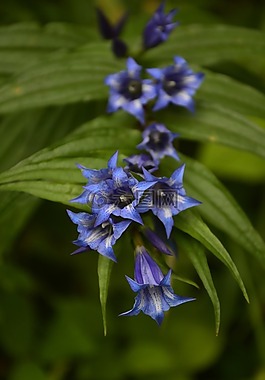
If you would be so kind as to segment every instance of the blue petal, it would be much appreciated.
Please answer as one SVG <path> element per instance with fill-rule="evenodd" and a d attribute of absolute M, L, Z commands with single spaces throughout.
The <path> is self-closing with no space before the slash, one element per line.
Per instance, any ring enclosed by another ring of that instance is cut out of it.
<path fill-rule="evenodd" d="M 85 190 L 82 194 L 70 200 L 70 202 L 75 203 L 87 204 L 86 205 L 89 203 L 89 194 L 87 190 Z"/>
<path fill-rule="evenodd" d="M 142 284 L 139 284 L 134 280 L 127 276 L 125 276 L 131 288 L 134 292 L 138 292 L 143 288 Z"/>
<path fill-rule="evenodd" d="M 144 231 L 144 233 L 147 238 L 154 247 L 161 252 L 167 255 L 172 255 L 172 253 L 171 251 L 164 242 L 155 232 L 148 228 L 147 227 Z"/>
<path fill-rule="evenodd" d="M 130 77 L 134 77 L 138 75 L 139 75 L 140 71 L 141 71 L 142 67 L 136 63 L 136 61 L 131 57 L 130 56 L 127 60 L 127 69 Z"/>
<path fill-rule="evenodd" d="M 122 95 L 118 93 L 116 93 L 111 95 L 110 95 L 107 107 L 107 112 L 111 113 L 114 112 L 125 105 L 127 101 L 125 97 Z"/>
<path fill-rule="evenodd" d="M 108 220 L 110 216 L 114 211 L 116 208 L 117 207 L 113 204 L 110 204 L 103 206 L 98 212 L 95 223 L 95 227 L 98 226 Z"/>
<path fill-rule="evenodd" d="M 158 265 L 157 264 L 151 257 L 143 246 L 136 248 L 135 271 L 135 279 L 139 284 L 158 285 L 164 277 L 162 272 Z"/>
<path fill-rule="evenodd" d="M 162 79 L 164 76 L 164 74 L 162 70 L 157 68 L 149 68 L 151 69 L 146 69 L 147 72 L 156 79 Z"/>
<path fill-rule="evenodd" d="M 113 224 L 113 232 L 115 240 L 117 240 L 123 233 L 128 227 L 131 223 L 131 220 L 127 220 L 117 223 Z"/>
<path fill-rule="evenodd" d="M 161 208 L 157 208 L 151 211 L 160 219 L 163 224 L 164 224 L 167 236 L 167 238 L 169 238 L 173 227 L 174 223 L 172 216 L 172 210 L 169 206 L 167 207 Z"/>
<path fill-rule="evenodd" d="M 153 108 L 153 111 L 157 111 L 161 109 L 166 107 L 170 102 L 171 101 L 171 97 L 162 90 L 159 91 L 159 96 L 157 101 Z"/>
<path fill-rule="evenodd" d="M 111 157 L 108 162 L 108 168 L 111 169 L 115 169 L 117 165 L 118 153 L 118 151 L 116 151 Z"/>
<path fill-rule="evenodd" d="M 179 168 L 175 170 L 169 179 L 169 185 L 176 188 L 177 187 L 182 187 L 183 179 L 185 168 L 185 164 L 182 164 Z"/>
<path fill-rule="evenodd" d="M 162 280 L 159 285 L 162 286 L 170 286 L 171 278 L 172 270 L 170 269 L 166 275 Z"/>
<path fill-rule="evenodd" d="M 114 261 L 115 262 L 117 262 L 117 260 L 112 247 L 112 243 L 113 237 L 111 236 L 109 236 L 103 240 L 99 245 L 97 249 L 98 252 L 104 256 Z"/>
<path fill-rule="evenodd" d="M 143 225 L 143 222 L 141 217 L 139 213 L 135 209 L 133 205 L 131 204 L 123 208 L 120 212 L 120 216 L 126 219 L 130 219 L 134 221 Z M 115 215 L 115 212 L 112 213 Z"/>
<path fill-rule="evenodd" d="M 113 169 L 113 173 L 112 177 L 114 181 L 116 187 L 121 187 L 124 185 L 124 181 L 126 184 L 128 180 L 128 176 L 127 174 L 124 170 L 124 169 L 120 167 Z"/>
<path fill-rule="evenodd" d="M 192 207 L 197 206 L 201 204 L 201 202 L 193 198 L 185 196 L 178 195 L 177 202 L 177 208 L 179 211 L 180 212 Z"/>
<path fill-rule="evenodd" d="M 137 316 L 140 312 L 141 310 L 139 306 L 141 305 L 141 296 L 138 294 L 135 299 L 135 301 L 134 305 L 132 309 L 126 312 L 119 314 L 119 316 Z"/>
<path fill-rule="evenodd" d="M 135 100 L 128 102 L 124 103 L 122 106 L 123 109 L 137 118 L 141 123 L 142 124 L 144 124 L 145 120 L 144 112 L 141 101 L 139 99 L 135 99 Z"/>

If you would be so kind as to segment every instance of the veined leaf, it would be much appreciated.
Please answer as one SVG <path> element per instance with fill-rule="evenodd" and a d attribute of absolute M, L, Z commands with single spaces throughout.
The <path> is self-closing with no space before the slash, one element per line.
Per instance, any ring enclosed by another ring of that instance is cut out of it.
<path fill-rule="evenodd" d="M 184 160 L 186 163 L 188 175 L 185 178 L 185 186 L 190 194 L 201 201 L 202 203 L 199 208 L 200 213 L 211 223 L 219 229 L 226 233 L 251 254 L 265 267 L 265 244 L 250 222 L 246 215 L 236 201 L 229 192 L 214 175 L 213 173 L 202 164 L 185 156 Z"/>
<path fill-rule="evenodd" d="M 129 155 L 139 141 L 139 132 L 125 127 L 124 120 L 131 120 L 121 115 L 116 118 L 102 117 L 87 123 L 69 137 L 59 144 L 50 148 L 46 148 L 40 151 L 28 158 L 22 161 L 17 165 L 9 170 L 0 174 L 1 190 L 11 190 L 24 191 L 28 193 L 42 198 L 64 203 L 69 204 L 69 200 L 80 193 L 83 190 L 80 184 L 85 182 L 80 170 L 76 168 L 76 164 L 80 163 L 92 168 L 99 168 L 106 167 L 107 161 L 114 152 L 120 148 L 121 153 Z"/>
<path fill-rule="evenodd" d="M 26 67 L 37 61 L 41 61 L 47 58 L 49 54 L 56 51 L 73 49 L 96 39 L 96 33 L 89 28 L 76 25 L 57 23 L 51 23 L 44 26 L 41 26 L 35 23 L 23 23 L 7 26 L 0 27 L 0 53 L 1 57 L 0 64 L 0 72 L 3 73 L 12 74 L 21 71 Z"/>
<path fill-rule="evenodd" d="M 174 108 L 170 110 L 160 112 L 156 118 L 165 123 L 168 128 L 175 132 L 178 132 L 182 138 L 199 141 L 216 143 L 226 145 L 238 149 L 246 151 L 265 157 L 265 130 L 247 119 L 243 116 L 219 106 L 208 103 L 204 103 L 197 106 L 196 115 L 191 115 L 187 112 Z"/>
<path fill-rule="evenodd" d="M 110 277 L 113 265 L 113 261 L 101 255 L 99 255 L 98 262 L 98 270 L 99 284 L 100 298 L 102 313 L 103 319 L 104 335 L 108 334 L 107 333 L 106 311 L 106 304 L 107 300 Z"/>
<path fill-rule="evenodd" d="M 218 335 L 220 324 L 220 303 L 218 297 L 212 278 L 210 270 L 208 264 L 205 252 L 204 247 L 194 239 L 188 238 L 183 234 L 178 233 L 178 244 L 182 250 L 183 249 L 190 259 L 198 274 L 212 302 L 214 308 L 216 328 L 216 335 Z"/>
<path fill-rule="evenodd" d="M 175 219 L 175 226 L 184 232 L 188 234 L 200 242 L 210 251 L 228 268 L 238 284 L 246 300 L 249 301 L 247 293 L 244 285 L 236 266 L 231 258 L 229 254 L 221 243 L 216 236 L 212 233 L 208 227 L 202 220 L 195 212 L 190 210 L 186 210 L 186 211 L 179 214 Z"/>
<path fill-rule="evenodd" d="M 199 25 L 191 25 L 187 26 L 182 26 L 176 29 L 169 39 L 166 44 L 162 44 L 154 49 L 150 49 L 144 56 L 145 61 L 155 66 L 160 65 L 167 65 L 172 62 L 173 56 L 178 55 L 183 56 L 189 62 L 200 65 L 210 65 L 225 60 L 240 60 L 246 58 L 251 58 L 254 60 L 264 57 L 265 45 L 264 33 L 256 30 L 233 26 L 225 25 L 209 25 L 205 26 Z"/>
<path fill-rule="evenodd" d="M 248 85 L 239 82 L 226 75 L 214 73 L 208 70 L 202 69 L 205 74 L 205 79 L 200 88 L 197 97 L 198 101 L 202 100 L 208 102 L 210 101 L 224 108 L 228 111 L 235 111 L 244 115 L 255 115 L 265 119 L 265 95 Z"/>
<path fill-rule="evenodd" d="M 0 112 L 11 112 L 31 108 L 45 106 L 53 104 L 57 105 L 79 101 L 87 101 L 93 99 L 107 98 L 108 90 L 104 83 L 104 78 L 109 74 L 119 71 L 124 67 L 124 63 L 115 61 L 106 42 L 92 43 L 80 50 L 73 52 L 68 52 L 57 54 L 47 59 L 33 65 L 27 70 L 22 73 L 10 83 L 7 84 L 0 89 Z"/>

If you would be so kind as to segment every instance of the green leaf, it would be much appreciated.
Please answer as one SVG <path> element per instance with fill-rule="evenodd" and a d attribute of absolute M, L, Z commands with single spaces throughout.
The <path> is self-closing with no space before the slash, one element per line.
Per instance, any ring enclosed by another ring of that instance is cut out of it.
<path fill-rule="evenodd" d="M 180 134 L 181 138 L 198 141 L 216 143 L 247 151 L 265 158 L 265 130 L 258 125 L 250 121 L 244 116 L 232 111 L 219 106 L 208 103 L 198 105 L 195 116 L 191 115 L 187 112 L 174 108 L 159 113 L 157 119 L 166 124 L 169 129 Z"/>
<path fill-rule="evenodd" d="M 41 62 L 53 52 L 72 49 L 96 39 L 96 32 L 86 27 L 75 25 L 59 23 L 51 23 L 44 26 L 41 26 L 35 23 L 22 23 L 0 27 L 0 53 L 1 57 L 0 64 L 0 72 L 11 74 L 21 71 L 26 67 L 37 61 Z"/>
<path fill-rule="evenodd" d="M 202 69 L 205 74 L 205 78 L 198 92 L 197 98 L 200 103 L 201 100 L 214 103 L 224 108 L 229 111 L 234 111 L 246 115 L 255 115 L 264 119 L 265 119 L 265 95 L 248 85 L 239 82 L 226 75 L 214 73 L 208 70 Z"/>
<path fill-rule="evenodd" d="M 187 26 L 181 26 L 175 30 L 166 44 L 162 44 L 154 49 L 150 49 L 143 58 L 154 67 L 158 65 L 168 65 L 176 54 L 182 56 L 188 61 L 200 65 L 208 65 L 227 60 L 241 60 L 245 58 L 251 58 L 254 60 L 264 57 L 265 45 L 264 33 L 256 30 L 233 26 L 225 25 L 209 25 L 205 26 L 199 25 L 191 25 Z"/>
<path fill-rule="evenodd" d="M 98 262 L 98 274 L 99 282 L 100 300 L 102 312 L 103 320 L 104 334 L 106 337 L 107 331 L 106 308 L 106 307 L 108 292 L 110 277 L 113 265 L 113 261 L 101 255 L 99 255 Z"/>
<path fill-rule="evenodd" d="M 69 204 L 69 200 L 78 195 L 82 191 L 81 184 L 86 180 L 81 176 L 81 171 L 76 168 L 76 164 L 79 163 L 92 168 L 98 168 L 106 167 L 107 161 L 114 152 L 120 148 L 120 152 L 127 155 L 134 149 L 139 140 L 139 132 L 125 127 L 130 123 L 131 118 L 122 114 L 116 117 L 101 117 L 85 124 L 81 128 L 66 139 L 52 147 L 43 149 L 30 157 L 22 161 L 17 165 L 9 170 L 0 174 L 0 190 L 7 190 L 24 191 L 30 194 L 46 199 Z"/>
<path fill-rule="evenodd" d="M 190 238 L 187 238 L 185 234 L 178 234 L 178 244 L 182 250 L 183 249 L 190 259 L 198 274 L 212 302 L 214 308 L 216 328 L 216 335 L 218 335 L 220 326 L 220 304 L 216 290 L 214 285 L 204 249 L 202 245 L 195 240 Z"/>
<path fill-rule="evenodd" d="M 258 156 L 245 152 L 240 152 L 224 146 L 218 146 L 210 144 L 205 144 L 200 148 L 199 155 L 199 161 L 203 163 L 206 167 L 215 173 L 219 177 L 236 181 L 245 182 L 245 184 L 253 183 L 254 184 L 265 183 L 265 169 L 264 160 Z"/>
<path fill-rule="evenodd" d="M 205 219 L 227 234 L 258 260 L 265 268 L 265 244 L 259 235 L 253 227 L 247 216 L 230 193 L 213 174 L 213 173 L 202 164 L 185 156 L 184 160 L 187 166 L 187 174 L 184 183 L 188 193 L 203 202 L 198 209 Z"/>
<path fill-rule="evenodd" d="M 92 43 L 77 51 L 54 54 L 49 58 L 38 63 L 31 65 L 30 69 L 23 72 L 9 83 L 3 86 L 0 90 L 0 112 L 11 112 L 31 108 L 45 106 L 53 104 L 57 105 L 79 101 L 87 101 L 93 99 L 98 99 L 107 98 L 108 91 L 107 87 L 104 83 L 104 78 L 109 74 L 119 71 L 124 67 L 124 63 L 118 62 L 112 56 L 109 48 L 109 44 L 105 42 Z"/>
<path fill-rule="evenodd" d="M 238 284 L 246 300 L 249 302 L 248 296 L 244 285 L 236 266 L 228 253 L 216 236 L 212 233 L 208 227 L 202 220 L 195 212 L 190 210 L 186 210 L 186 211 L 179 214 L 175 219 L 175 226 L 184 232 L 188 234 L 200 242 L 210 251 L 228 268 Z"/>

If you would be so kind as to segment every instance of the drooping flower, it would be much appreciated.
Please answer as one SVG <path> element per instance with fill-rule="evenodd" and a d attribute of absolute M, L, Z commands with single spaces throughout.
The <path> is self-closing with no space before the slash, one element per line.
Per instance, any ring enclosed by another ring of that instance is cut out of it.
<path fill-rule="evenodd" d="M 194 110 L 194 102 L 192 97 L 200 85 L 204 77 L 204 73 L 194 73 L 189 67 L 184 58 L 177 56 L 174 59 L 174 64 L 162 69 L 155 68 L 147 69 L 147 72 L 155 78 L 157 82 L 156 86 L 157 88 L 157 96 L 158 98 L 153 109 L 155 111 L 165 108 L 170 103 L 185 107 L 193 112 Z"/>
<path fill-rule="evenodd" d="M 138 211 L 142 213 L 151 210 L 161 221 L 164 224 L 167 236 L 169 238 L 174 222 L 173 217 L 182 211 L 202 203 L 193 198 L 186 196 L 186 193 L 183 187 L 183 178 L 185 166 L 184 164 L 174 171 L 170 178 L 162 177 L 156 177 L 144 169 L 143 168 L 145 181 L 142 181 L 137 184 L 136 189 L 138 191 L 138 195 L 141 199 L 137 208 Z M 152 185 L 148 187 L 148 183 Z"/>
<path fill-rule="evenodd" d="M 151 257 L 143 246 L 136 248 L 136 256 L 134 280 L 126 276 L 128 282 L 132 290 L 137 293 L 134 305 L 132 309 L 119 315 L 122 316 L 133 316 L 138 315 L 141 310 L 144 314 L 148 315 L 160 325 L 162 323 L 164 316 L 164 312 L 168 310 L 172 307 L 178 306 L 184 303 L 195 300 L 192 298 L 187 298 L 175 294 L 170 284 L 171 270 L 164 276 L 161 270 L 154 260 Z"/>
<path fill-rule="evenodd" d="M 107 168 L 100 169 L 98 170 L 94 169 L 90 169 L 78 164 L 77 167 L 81 170 L 83 175 L 88 181 L 82 194 L 71 200 L 71 202 L 74 202 L 83 204 L 87 204 L 91 201 L 90 196 L 93 191 L 99 191 L 100 187 L 104 188 L 105 180 L 113 178 L 112 177 L 113 170 L 117 167 L 118 151 L 116 151 L 111 157 L 108 162 Z"/>
<path fill-rule="evenodd" d="M 163 124 L 153 123 L 147 127 L 144 131 L 142 135 L 144 140 L 136 147 L 139 149 L 143 149 L 149 152 L 152 156 L 155 161 L 162 159 L 165 156 L 170 156 L 179 161 L 179 157 L 172 143 L 175 138 L 179 136 L 179 135 L 168 130 Z"/>
<path fill-rule="evenodd" d="M 149 228 L 147 227 L 145 227 L 143 231 L 143 232 L 145 236 L 154 247 L 159 251 L 167 255 L 172 255 L 172 252 L 167 245 L 163 239 L 156 233 Z"/>
<path fill-rule="evenodd" d="M 158 165 L 157 161 L 152 160 L 154 159 L 148 154 L 146 153 L 142 153 L 137 155 L 132 155 L 124 159 L 125 163 L 127 164 L 124 169 L 129 170 L 135 173 L 139 174 L 143 174 L 143 168 L 144 168 L 150 172 L 152 172 L 158 169 Z"/>
<path fill-rule="evenodd" d="M 169 35 L 172 31 L 178 24 L 178 22 L 173 22 L 173 18 L 177 11 L 174 9 L 167 14 L 164 13 L 165 3 L 166 2 L 162 2 L 152 17 L 147 24 L 144 30 L 143 35 L 143 44 L 146 49 L 154 47 L 167 40 Z"/>
<path fill-rule="evenodd" d="M 77 224 L 77 230 L 79 233 L 78 239 L 73 242 L 76 245 L 82 248 L 87 249 L 98 251 L 102 255 L 116 262 L 117 261 L 112 247 L 128 227 L 132 221 L 128 220 L 119 222 L 115 222 L 110 218 L 105 222 L 95 227 L 96 215 L 94 214 L 89 214 L 85 212 L 75 213 L 69 210 L 66 210 L 69 216 L 73 223 Z M 73 252 L 73 254 L 78 253 L 83 250 L 78 249 L 77 251 Z"/>
<path fill-rule="evenodd" d="M 129 57 L 127 61 L 127 70 L 107 76 L 105 80 L 105 84 L 110 87 L 110 94 L 107 109 L 108 112 L 114 112 L 121 108 L 134 116 L 143 124 L 144 122 L 144 112 L 143 105 L 156 96 L 156 91 L 154 83 L 149 79 L 141 80 L 141 73 L 142 67 L 136 63 L 133 58 Z"/>
<path fill-rule="evenodd" d="M 125 23 L 126 22 L 128 17 L 127 13 L 122 16 L 119 21 L 114 24 L 111 24 L 105 15 L 100 8 L 96 8 L 97 17 L 98 25 L 101 36 L 105 39 L 110 40 L 118 37 L 121 33 Z"/>

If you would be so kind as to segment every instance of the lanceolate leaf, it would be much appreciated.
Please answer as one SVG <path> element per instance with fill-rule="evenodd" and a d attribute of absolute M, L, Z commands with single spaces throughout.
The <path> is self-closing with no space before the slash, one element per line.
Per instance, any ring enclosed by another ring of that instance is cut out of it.
<path fill-rule="evenodd" d="M 175 30 L 171 37 L 166 44 L 162 44 L 155 49 L 151 49 L 145 55 L 145 60 L 156 66 L 159 65 L 168 65 L 174 55 L 184 56 L 186 60 L 199 65 L 207 65 L 219 62 L 225 60 L 238 60 L 246 58 L 251 58 L 254 60 L 264 57 L 265 44 L 264 33 L 251 29 L 226 25 L 209 25 L 205 26 L 199 25 L 191 25 L 187 26 L 181 26 Z"/>
<path fill-rule="evenodd" d="M 96 33 L 89 28 L 76 25 L 57 23 L 51 23 L 44 26 L 41 26 L 35 23 L 22 23 L 8 26 L 0 27 L 0 53 L 1 57 L 0 64 L 0 72 L 5 73 L 12 74 L 17 72 L 37 61 L 41 61 L 49 56 L 48 55 L 57 51 L 72 49 L 85 44 L 96 38 Z"/>
<path fill-rule="evenodd" d="M 187 165 L 187 174 L 185 178 L 185 185 L 188 191 L 197 199 L 203 202 L 202 203 L 199 208 L 200 213 L 212 224 L 229 235 L 244 249 L 254 256 L 265 268 L 265 244 L 250 222 L 246 215 L 233 197 L 214 175 L 213 173 L 200 163 L 185 156 L 184 160 Z"/>
<path fill-rule="evenodd" d="M 265 158 L 265 130 L 238 113 L 229 110 L 219 106 L 208 103 L 204 103 L 197 106 L 196 115 L 193 116 L 185 112 L 175 108 L 161 112 L 158 116 L 159 120 L 164 122 L 168 128 L 180 134 L 182 138 L 204 142 L 211 142 L 225 145 L 253 153 Z"/>
<path fill-rule="evenodd" d="M 248 296 L 245 287 L 236 267 L 230 256 L 224 247 L 215 235 L 211 232 L 209 228 L 195 212 L 190 210 L 186 210 L 186 211 L 179 214 L 175 219 L 175 226 L 184 232 L 185 232 L 200 242 L 220 260 L 230 271 L 233 276 L 237 282 L 244 295 L 245 298 L 248 302 Z"/>
<path fill-rule="evenodd" d="M 2 87 L 0 91 L 0 112 L 8 112 L 54 104 L 62 104 L 80 101 L 87 101 L 93 99 L 107 98 L 108 91 L 104 83 L 104 78 L 110 73 L 119 71 L 124 67 L 123 63 L 115 61 L 111 54 L 108 44 L 104 42 L 99 43 L 91 43 L 85 48 L 79 51 L 56 54 L 49 58 L 33 65 L 27 70 L 26 70 L 10 83 Z"/>
<path fill-rule="evenodd" d="M 106 309 L 106 304 L 107 300 L 110 277 L 113 265 L 113 261 L 101 255 L 99 255 L 98 262 L 98 270 L 99 284 L 100 298 L 102 313 L 103 319 L 104 335 L 108 334 L 107 333 Z"/>
<path fill-rule="evenodd" d="M 212 278 L 203 246 L 195 240 L 190 238 L 187 238 L 186 234 L 182 234 L 178 233 L 178 244 L 185 252 L 188 256 L 192 262 L 212 302 L 214 308 L 216 327 L 216 335 L 218 335 L 220 324 L 220 305 L 218 297 Z"/>

